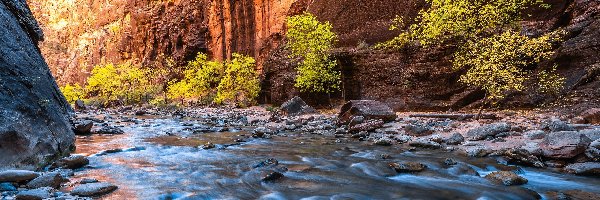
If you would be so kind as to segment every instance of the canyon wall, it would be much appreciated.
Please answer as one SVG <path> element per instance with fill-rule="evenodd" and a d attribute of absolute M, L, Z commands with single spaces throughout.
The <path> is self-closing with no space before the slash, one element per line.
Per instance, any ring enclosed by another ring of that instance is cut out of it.
<path fill-rule="evenodd" d="M 43 39 L 44 35 L 24 0 L 0 0 L 0 55 L 0 171 L 5 168 L 24 168 L 35 169 L 41 167 L 73 150 L 75 137 L 68 120 L 71 111 L 70 107 L 58 89 L 57 85 L 37 47 L 37 43 Z"/>

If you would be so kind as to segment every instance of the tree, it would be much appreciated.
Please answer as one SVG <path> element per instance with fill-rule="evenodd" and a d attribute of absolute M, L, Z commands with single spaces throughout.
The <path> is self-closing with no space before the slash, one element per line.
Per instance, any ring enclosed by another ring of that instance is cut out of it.
<path fill-rule="evenodd" d="M 257 97 L 260 90 L 260 84 L 257 73 L 255 70 L 255 62 L 254 58 L 235 53 L 234 53 L 231 60 L 227 61 L 225 64 L 225 72 L 218 86 L 218 91 L 214 102 L 218 104 L 227 103 L 232 103 L 243 107 L 253 103 L 254 99 Z"/>
<path fill-rule="evenodd" d="M 328 22 L 323 23 L 319 22 L 315 16 L 309 13 L 308 13 L 287 18 L 287 24 L 288 30 L 286 36 L 288 40 L 287 47 L 291 52 L 290 58 L 304 58 L 297 68 L 297 74 L 295 86 L 304 92 L 324 92 L 329 93 L 339 89 L 341 73 L 335 70 L 336 66 L 336 62 L 329 59 L 329 52 L 334 46 L 338 36 L 332 30 L 332 25 Z"/>
<path fill-rule="evenodd" d="M 555 69 L 540 72 L 535 74 L 525 69 L 550 58 L 553 53 L 553 43 L 559 41 L 562 33 L 558 31 L 535 38 L 524 36 L 519 33 L 520 26 L 518 24 L 524 10 L 532 6 L 549 7 L 540 0 L 499 0 L 495 1 L 483 0 L 425 0 L 432 6 L 420 12 L 415 24 L 408 26 L 404 23 L 404 18 L 398 17 L 394 20 L 390 29 L 394 30 L 407 27 L 400 35 L 389 41 L 377 45 L 378 48 L 402 48 L 408 45 L 415 44 L 427 46 L 451 43 L 458 44 L 458 49 L 454 55 L 453 65 L 456 70 L 468 70 L 465 74 L 460 77 L 460 81 L 465 84 L 481 88 L 486 92 L 486 100 L 495 102 L 505 97 L 506 93 L 512 91 L 521 91 L 525 90 L 524 81 L 537 78 L 542 92 L 556 92 L 560 90 L 564 79 L 554 73 Z"/>
<path fill-rule="evenodd" d="M 184 72 L 184 78 L 177 82 L 171 82 L 168 87 L 168 97 L 171 99 L 200 99 L 207 98 L 208 101 L 212 101 L 214 96 L 217 92 L 216 89 L 222 77 L 223 71 L 223 64 L 217 61 L 208 61 L 208 56 L 203 53 L 198 53 L 195 60 L 189 61 Z"/>

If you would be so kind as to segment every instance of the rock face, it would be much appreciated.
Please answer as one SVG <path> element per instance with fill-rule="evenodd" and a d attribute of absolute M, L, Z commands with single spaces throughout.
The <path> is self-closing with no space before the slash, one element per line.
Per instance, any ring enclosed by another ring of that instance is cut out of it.
<path fill-rule="evenodd" d="M 0 169 L 4 167 L 24 167 L 35 168 L 48 161 L 56 158 L 69 152 L 74 142 L 74 136 L 67 119 L 71 109 L 60 92 L 45 62 L 36 45 L 44 37 L 27 5 L 25 0 L 0 0 L 0 20 L 2 24 L 0 28 L 0 106 L 0 147 Z"/>

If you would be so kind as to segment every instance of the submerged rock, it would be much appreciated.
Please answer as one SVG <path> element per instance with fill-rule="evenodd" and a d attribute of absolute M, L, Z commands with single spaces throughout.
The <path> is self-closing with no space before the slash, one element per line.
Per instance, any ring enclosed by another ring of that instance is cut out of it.
<path fill-rule="evenodd" d="M 479 127 L 469 130 L 466 134 L 469 139 L 469 140 L 474 141 L 483 140 L 487 138 L 488 137 L 494 137 L 499 134 L 502 133 L 508 132 L 511 130 L 511 126 L 506 123 L 494 123 L 496 124 L 491 124 Z"/>
<path fill-rule="evenodd" d="M 415 162 L 404 162 L 400 163 L 390 163 L 389 166 L 397 172 L 400 173 L 420 172 L 425 170 L 427 166 L 421 163 Z"/>
<path fill-rule="evenodd" d="M 578 175 L 596 176 L 600 176 L 600 163 L 596 162 L 588 162 L 584 163 L 579 163 L 571 164 L 565 167 L 565 171 L 569 173 L 572 173 Z"/>
<path fill-rule="evenodd" d="M 87 184 L 83 184 L 76 187 L 71 191 L 72 194 L 85 197 L 98 196 L 99 196 L 110 193 L 118 189 L 118 187 L 112 184 L 108 183 L 89 183 Z"/>
<path fill-rule="evenodd" d="M 313 114 L 318 112 L 313 108 L 306 104 L 300 97 L 296 96 L 281 105 L 281 110 L 285 112 L 286 115 L 291 116 L 296 116 L 308 114 Z"/>
<path fill-rule="evenodd" d="M 0 172 L 0 182 L 21 182 L 33 180 L 39 176 L 40 175 L 36 172 L 25 170 L 6 170 L 8 171 L 4 171 Z"/>
<path fill-rule="evenodd" d="M 375 119 L 379 119 L 386 122 L 394 121 L 397 117 L 396 113 L 388 106 L 381 102 L 370 100 L 352 100 L 343 105 L 338 115 L 339 123 L 342 124 L 348 124 L 353 117 L 358 116 L 363 116 L 365 120 Z"/>
<path fill-rule="evenodd" d="M 497 171 L 489 174 L 484 177 L 494 183 L 502 184 L 507 186 L 516 185 L 521 185 L 525 184 L 529 181 L 528 180 L 518 175 L 514 172 L 510 171 Z"/>
<path fill-rule="evenodd" d="M 285 176 L 281 173 L 276 171 L 272 171 L 268 172 L 263 172 L 262 181 L 274 181 L 284 177 Z"/>

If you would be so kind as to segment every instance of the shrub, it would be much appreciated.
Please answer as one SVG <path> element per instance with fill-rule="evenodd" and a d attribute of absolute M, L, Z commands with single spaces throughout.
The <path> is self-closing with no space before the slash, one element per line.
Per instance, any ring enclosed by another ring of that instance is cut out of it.
<path fill-rule="evenodd" d="M 251 57 L 234 53 L 231 60 L 227 61 L 225 64 L 225 70 L 222 78 L 218 86 L 218 91 L 214 102 L 218 104 L 227 103 L 235 104 L 243 107 L 253 103 L 255 98 L 257 97 L 260 90 L 260 85 L 257 72 L 255 70 L 255 60 Z"/>
<path fill-rule="evenodd" d="M 114 64 L 98 65 L 92 70 L 92 74 L 87 81 L 86 90 L 89 96 L 95 97 L 104 104 L 131 104 L 147 102 L 159 91 L 158 87 L 152 84 L 149 77 L 150 71 L 135 66 L 129 63 L 126 63 L 115 66 Z"/>
<path fill-rule="evenodd" d="M 78 84 L 70 85 L 72 84 L 68 84 L 64 86 L 60 88 L 60 89 L 68 102 L 71 104 L 75 103 L 75 101 L 84 99 L 85 97 L 85 92 L 83 88 Z"/>
<path fill-rule="evenodd" d="M 521 19 L 522 11 L 532 6 L 539 5 L 543 7 L 549 7 L 540 0 L 500 0 L 496 1 L 478 0 L 459 0 L 455 1 L 439 0 L 425 0 L 432 6 L 420 12 L 416 23 L 407 27 L 403 18 L 398 17 L 392 22 L 391 30 L 408 28 L 397 37 L 387 42 L 378 44 L 376 48 L 401 48 L 414 43 L 426 46 L 450 43 L 458 44 L 458 49 L 455 53 L 453 63 L 455 69 L 466 70 L 465 74 L 460 77 L 460 81 L 468 85 L 479 87 L 486 92 L 486 100 L 496 101 L 504 98 L 508 91 L 523 91 L 525 81 L 538 77 L 540 89 L 545 92 L 558 91 L 562 86 L 564 79 L 550 71 L 542 71 L 536 75 L 525 68 L 536 65 L 542 61 L 549 59 L 553 52 L 552 43 L 560 40 L 561 30 L 535 38 L 526 37 L 520 34 L 517 21 Z"/>
<path fill-rule="evenodd" d="M 333 47 L 337 39 L 337 35 L 332 30 L 332 25 L 328 22 L 323 23 L 319 22 L 315 16 L 308 13 L 287 18 L 287 25 L 288 29 L 286 37 L 288 38 L 287 48 L 291 50 L 291 58 L 304 58 L 297 68 L 297 74 L 295 86 L 305 92 L 324 92 L 329 93 L 339 89 L 341 73 L 335 70 L 336 62 L 329 59 L 329 52 Z"/>
<path fill-rule="evenodd" d="M 169 99 L 180 99 L 184 100 L 208 98 L 210 102 L 216 93 L 223 71 L 222 63 L 215 61 L 207 61 L 207 55 L 203 53 L 199 53 L 193 61 L 188 62 L 186 69 L 183 73 L 185 77 L 181 80 L 176 82 L 171 82 L 169 85 L 167 95 Z"/>

